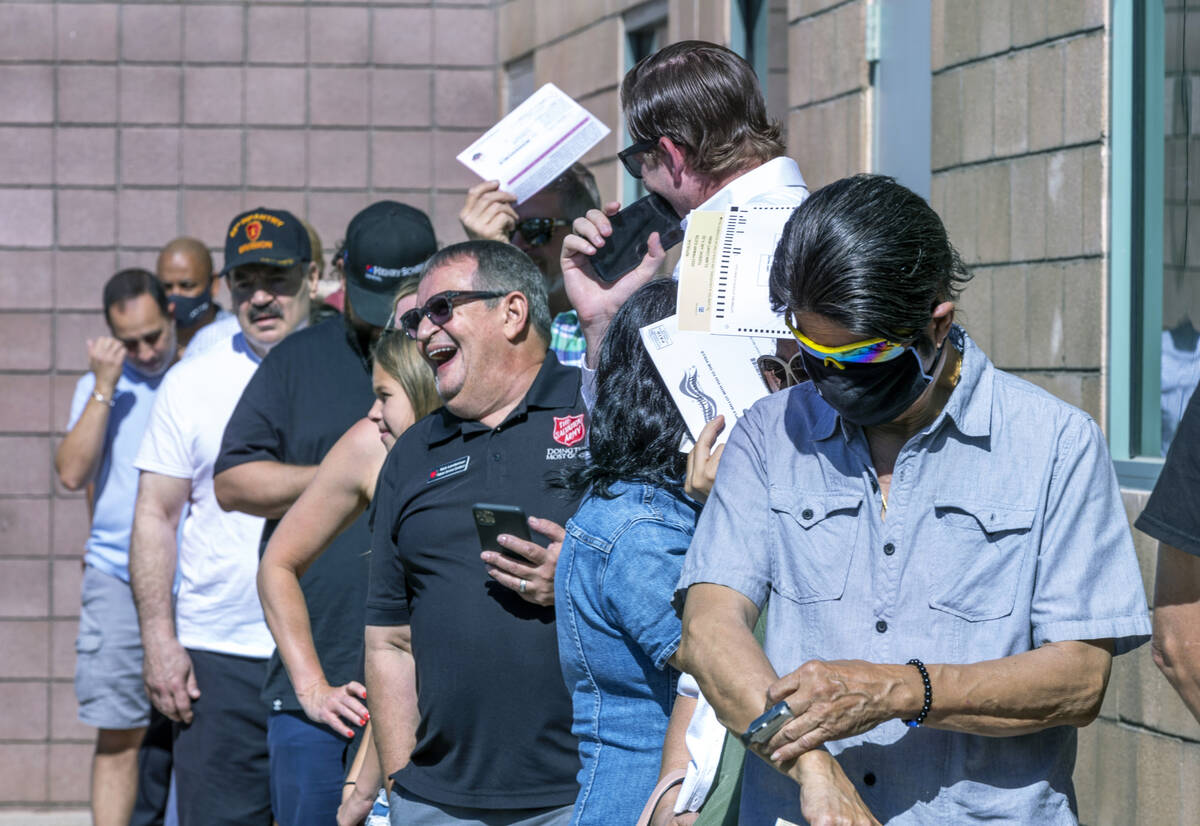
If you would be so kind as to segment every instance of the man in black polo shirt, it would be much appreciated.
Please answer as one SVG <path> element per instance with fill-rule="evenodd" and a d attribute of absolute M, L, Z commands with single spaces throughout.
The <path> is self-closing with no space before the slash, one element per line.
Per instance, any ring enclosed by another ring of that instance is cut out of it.
<path fill-rule="evenodd" d="M 576 743 L 570 732 L 571 704 L 559 668 L 551 587 L 556 550 L 508 537 L 500 542 L 532 561 L 527 564 L 485 553 L 483 566 L 471 509 L 476 502 L 523 507 L 539 541 L 561 540 L 561 526 L 574 511 L 577 502 L 550 483 L 582 449 L 586 434 L 578 368 L 562 367 L 548 348 L 550 320 L 544 279 L 525 253 L 496 241 L 472 241 L 445 248 L 428 262 L 418 293 L 419 308 L 401 319 L 433 370 L 444 407 L 413 425 L 399 440 L 386 461 L 377 486 L 366 628 L 368 699 L 383 766 L 395 781 L 391 796 L 392 824 L 567 824 L 578 789 Z"/>
<path fill-rule="evenodd" d="M 261 548 L 266 545 L 278 521 L 303 490 L 332 446 L 373 404 L 370 349 L 391 316 L 394 291 L 403 278 L 416 275 L 436 247 L 432 226 L 424 212 L 394 201 L 380 201 L 358 213 L 347 228 L 347 260 L 344 272 L 345 312 L 294 335 L 269 354 L 245 390 L 225 430 L 213 483 L 221 507 L 267 517 Z M 362 648 L 363 609 L 368 573 L 369 530 L 365 516 L 354 521 L 298 579 L 308 609 L 312 641 L 282 638 L 294 631 L 285 621 L 271 622 L 279 647 L 298 652 L 284 667 L 278 648 L 271 658 L 262 696 L 271 709 L 268 725 L 272 806 L 280 826 L 334 823 L 341 798 L 342 760 L 347 733 L 356 731 L 365 719 Z"/>

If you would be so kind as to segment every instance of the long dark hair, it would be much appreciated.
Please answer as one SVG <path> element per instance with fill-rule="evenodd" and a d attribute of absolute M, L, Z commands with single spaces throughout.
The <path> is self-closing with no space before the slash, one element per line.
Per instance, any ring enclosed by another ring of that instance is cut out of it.
<path fill-rule="evenodd" d="M 591 463 L 570 473 L 566 481 L 568 487 L 580 493 L 591 486 L 593 493 L 605 497 L 611 496 L 610 487 L 617 482 L 641 482 L 662 487 L 680 487 L 686 468 L 686 455 L 678 450 L 686 427 L 640 338 L 639 329 L 673 314 L 676 309 L 676 284 L 663 278 L 646 284 L 631 296 L 616 314 L 607 330 L 601 350 L 597 375 L 597 400 L 591 414 L 590 443 Z"/>

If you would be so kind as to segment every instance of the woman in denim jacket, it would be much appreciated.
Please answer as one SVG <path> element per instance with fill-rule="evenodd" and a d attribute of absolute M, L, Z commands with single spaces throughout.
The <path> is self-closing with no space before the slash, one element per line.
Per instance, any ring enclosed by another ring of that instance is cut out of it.
<path fill-rule="evenodd" d="M 573 474 L 567 484 L 588 490 L 575 516 L 567 524 L 555 579 L 560 661 L 574 708 L 573 733 L 578 737 L 581 762 L 580 789 L 571 824 L 634 824 L 659 775 L 660 759 L 679 674 L 672 665 L 680 637 L 680 622 L 670 603 L 701 505 L 684 491 L 687 456 L 678 449 L 687 429 L 640 340 L 639 328 L 675 313 L 676 285 L 667 279 L 646 284 L 623 305 L 607 331 L 600 357 L 590 435 L 591 464 Z"/>

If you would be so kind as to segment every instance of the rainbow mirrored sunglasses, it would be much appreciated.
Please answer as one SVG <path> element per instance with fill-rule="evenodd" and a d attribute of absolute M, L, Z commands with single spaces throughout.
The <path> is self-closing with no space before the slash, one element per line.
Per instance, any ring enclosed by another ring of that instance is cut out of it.
<path fill-rule="evenodd" d="M 848 364 L 873 364 L 885 362 L 895 359 L 909 349 L 909 345 L 876 338 L 834 347 L 828 347 L 817 343 L 808 338 L 796 328 L 789 312 L 784 318 L 786 324 L 805 352 L 827 365 L 842 369 Z"/>

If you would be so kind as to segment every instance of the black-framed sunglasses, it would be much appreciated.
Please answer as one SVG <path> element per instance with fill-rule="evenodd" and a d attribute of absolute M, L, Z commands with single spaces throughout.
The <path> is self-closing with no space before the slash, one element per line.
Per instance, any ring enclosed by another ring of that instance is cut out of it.
<path fill-rule="evenodd" d="M 644 154 L 654 149 L 658 143 L 658 139 L 639 141 L 620 151 L 618 157 L 628 173 L 636 179 L 641 179 L 644 159 Z"/>
<path fill-rule="evenodd" d="M 422 317 L 428 317 L 434 325 L 443 325 L 452 317 L 455 306 L 472 301 L 502 297 L 506 293 L 491 291 L 446 291 L 434 295 L 422 307 L 410 309 L 401 315 L 398 320 L 399 327 L 411 338 L 415 339 Z"/>
<path fill-rule="evenodd" d="M 519 221 L 508 235 L 511 243 L 519 232 L 526 244 L 532 247 L 538 247 L 548 243 L 555 229 L 572 225 L 565 218 L 531 217 Z"/>
<path fill-rule="evenodd" d="M 808 380 L 809 376 L 803 368 L 801 353 L 797 352 L 787 362 L 775 355 L 763 355 L 758 357 L 756 364 L 764 383 L 772 393 L 801 383 Z"/>

